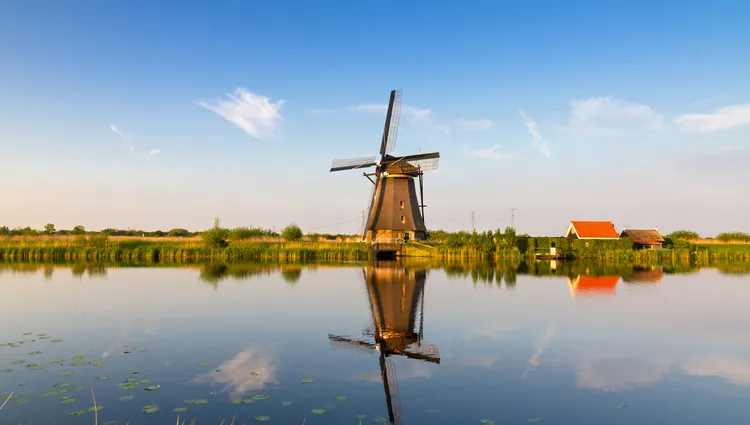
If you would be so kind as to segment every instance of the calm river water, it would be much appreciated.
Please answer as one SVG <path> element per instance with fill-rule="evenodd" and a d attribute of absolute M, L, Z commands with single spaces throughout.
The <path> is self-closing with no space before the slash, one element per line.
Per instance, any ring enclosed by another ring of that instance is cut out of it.
<path fill-rule="evenodd" d="M 409 424 L 743 424 L 750 423 L 750 274 L 725 274 L 710 268 L 683 274 L 665 274 L 657 268 L 610 274 L 592 269 L 542 277 L 523 274 L 478 272 L 383 263 L 379 265 L 284 266 L 132 268 L 122 267 L 0 269 L 0 405 L 13 393 L 0 412 L 0 424 L 94 424 L 92 388 L 96 398 L 99 424 L 170 424 L 179 417 L 197 425 L 226 423 L 349 424 L 386 422 Z"/>

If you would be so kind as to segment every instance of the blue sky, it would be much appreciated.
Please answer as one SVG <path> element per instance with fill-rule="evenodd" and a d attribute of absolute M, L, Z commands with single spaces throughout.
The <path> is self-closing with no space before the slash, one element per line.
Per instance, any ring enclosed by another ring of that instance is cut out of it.
<path fill-rule="evenodd" d="M 380 2 L 370 5 L 331 1 L 177 2 L 23 1 L 0 4 L 0 177 L 3 183 L 0 225 L 41 227 L 49 221 L 64 229 L 81 223 L 88 228 L 208 228 L 216 215 L 228 226 L 251 225 L 278 228 L 295 221 L 306 231 L 355 232 L 370 189 L 369 182 L 355 172 L 328 173 L 331 159 L 372 155 L 378 150 L 389 90 L 403 89 L 404 111 L 396 153 L 441 151 L 440 169 L 425 176 L 428 228 L 467 229 L 474 210 L 478 229 L 504 227 L 510 223 L 510 209 L 515 207 L 517 230 L 534 234 L 563 234 L 570 219 L 613 220 L 618 227 L 692 228 L 709 235 L 726 230 L 749 230 L 750 124 L 750 28 L 746 21 L 750 7 L 742 2 L 557 2 L 547 1 Z"/>

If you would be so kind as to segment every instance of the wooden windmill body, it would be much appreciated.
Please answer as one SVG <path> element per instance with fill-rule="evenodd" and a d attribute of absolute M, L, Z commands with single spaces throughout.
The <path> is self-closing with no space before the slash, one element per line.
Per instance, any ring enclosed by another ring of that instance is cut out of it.
<path fill-rule="evenodd" d="M 398 395 L 396 372 L 391 356 L 397 356 L 440 364 L 440 356 L 436 346 L 422 343 L 423 334 L 424 290 L 427 270 L 409 270 L 403 267 L 392 264 L 388 266 L 380 266 L 365 268 L 364 274 L 371 311 L 372 325 L 363 332 L 363 336 L 374 338 L 373 342 L 329 334 L 329 339 L 333 348 L 350 348 L 372 353 L 379 353 L 379 362 L 390 423 L 400 425 L 400 399 Z"/>
<path fill-rule="evenodd" d="M 423 172 L 438 168 L 439 152 L 402 156 L 390 155 L 395 148 L 401 111 L 401 90 L 393 90 L 391 93 L 380 150 L 380 161 L 376 156 L 333 161 L 330 172 L 376 167 L 373 173 L 362 172 L 373 184 L 361 230 L 362 239 L 369 242 L 374 241 L 401 239 L 425 240 L 426 236 L 426 229 L 424 218 Z M 419 181 L 419 194 L 416 186 L 415 179 Z"/>

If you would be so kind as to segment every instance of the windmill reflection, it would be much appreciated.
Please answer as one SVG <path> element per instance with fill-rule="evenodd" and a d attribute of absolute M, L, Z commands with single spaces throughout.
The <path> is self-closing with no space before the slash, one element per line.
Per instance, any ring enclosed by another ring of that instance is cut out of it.
<path fill-rule="evenodd" d="M 392 356 L 398 356 L 440 364 L 440 356 L 436 346 L 422 343 L 423 335 L 424 292 L 427 271 L 423 269 L 409 269 L 398 263 L 380 263 L 363 269 L 371 311 L 372 324 L 363 331 L 363 336 L 372 338 L 373 342 L 329 334 L 329 339 L 333 348 L 345 348 L 361 350 L 371 353 L 379 353 L 379 360 L 390 423 L 400 425 L 400 400 L 398 394 L 396 372 Z"/>

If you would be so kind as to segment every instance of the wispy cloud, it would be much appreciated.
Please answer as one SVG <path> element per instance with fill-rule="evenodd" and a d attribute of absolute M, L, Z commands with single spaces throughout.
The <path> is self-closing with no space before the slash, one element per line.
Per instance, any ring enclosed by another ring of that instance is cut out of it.
<path fill-rule="evenodd" d="M 621 357 L 617 356 L 611 357 L 598 357 L 580 356 L 577 361 L 577 374 L 578 388 L 606 391 L 618 391 L 633 388 L 650 386 L 664 378 L 670 371 L 670 363 L 664 359 L 652 358 Z"/>
<path fill-rule="evenodd" d="M 528 361 L 526 370 L 523 373 L 523 378 L 530 372 L 536 369 L 540 363 L 542 355 L 543 355 L 550 343 L 554 335 L 556 328 L 552 325 L 547 328 L 546 332 L 542 338 L 536 343 L 535 351 Z"/>
<path fill-rule="evenodd" d="M 495 145 L 490 148 L 470 150 L 469 152 L 471 155 L 482 158 L 496 160 L 506 160 L 510 158 L 510 156 L 499 152 L 501 145 Z"/>
<path fill-rule="evenodd" d="M 219 365 L 217 369 L 197 376 L 191 381 L 198 383 L 209 383 L 223 385 L 224 389 L 232 399 L 242 398 L 247 392 L 262 389 L 268 384 L 277 382 L 276 372 L 277 368 L 273 352 L 268 349 L 259 349 L 247 347 L 232 358 Z"/>
<path fill-rule="evenodd" d="M 231 122 L 251 136 L 257 139 L 275 133 L 278 122 L 284 120 L 280 112 L 285 101 L 281 100 L 274 102 L 268 97 L 255 94 L 244 88 L 236 88 L 233 94 L 227 93 L 225 98 L 219 98 L 215 102 L 199 101 L 195 103 L 213 112 Z"/>
<path fill-rule="evenodd" d="M 701 357 L 688 360 L 683 367 L 683 372 L 689 375 L 698 376 L 716 376 L 721 378 L 726 381 L 739 385 L 750 385 L 750 363 L 744 359 L 736 357 L 725 357 L 713 355 Z"/>
<path fill-rule="evenodd" d="M 532 144 L 536 150 L 548 158 L 551 158 L 551 152 L 548 144 L 541 134 L 539 127 L 536 121 L 525 113 L 524 111 L 519 109 L 519 113 L 524 120 L 524 124 L 528 130 L 532 137 Z"/>
<path fill-rule="evenodd" d="M 442 133 L 443 133 L 446 138 L 450 137 L 451 133 L 451 126 L 446 124 L 436 124 L 431 126 L 431 128 Z"/>
<path fill-rule="evenodd" d="M 716 96 L 712 96 L 700 99 L 693 102 L 692 103 L 693 106 L 695 106 L 713 102 L 724 99 L 728 96 L 724 95 L 714 95 Z"/>
<path fill-rule="evenodd" d="M 650 106 L 616 98 L 611 96 L 604 97 L 593 97 L 585 99 L 574 100 L 570 102 L 571 113 L 570 124 L 571 130 L 584 135 L 602 136 L 611 135 L 620 135 L 632 130 L 653 130 L 662 127 L 664 118 Z"/>
<path fill-rule="evenodd" d="M 431 111 L 430 109 L 411 106 L 404 105 L 401 110 L 403 116 L 408 118 L 412 122 L 427 120 L 431 115 Z M 361 104 L 354 107 L 359 111 L 378 112 L 387 112 L 388 104 Z"/>
<path fill-rule="evenodd" d="M 118 135 L 128 150 L 131 154 L 134 152 L 134 147 L 132 143 L 132 139 L 131 138 L 124 135 L 116 124 L 111 124 L 110 127 L 113 132 Z"/>
<path fill-rule="evenodd" d="M 750 125 L 750 104 L 737 104 L 714 109 L 713 112 L 702 114 L 696 113 L 679 115 L 673 121 L 684 131 L 696 133 L 709 133 L 730 130 Z"/>
<path fill-rule="evenodd" d="M 484 131 L 492 129 L 494 125 L 490 119 L 478 119 L 472 120 L 460 119 L 456 121 L 456 125 L 462 129 L 466 131 Z"/>
<path fill-rule="evenodd" d="M 147 154 L 147 159 L 150 159 L 159 154 L 162 151 L 159 149 L 151 149 Z"/>

